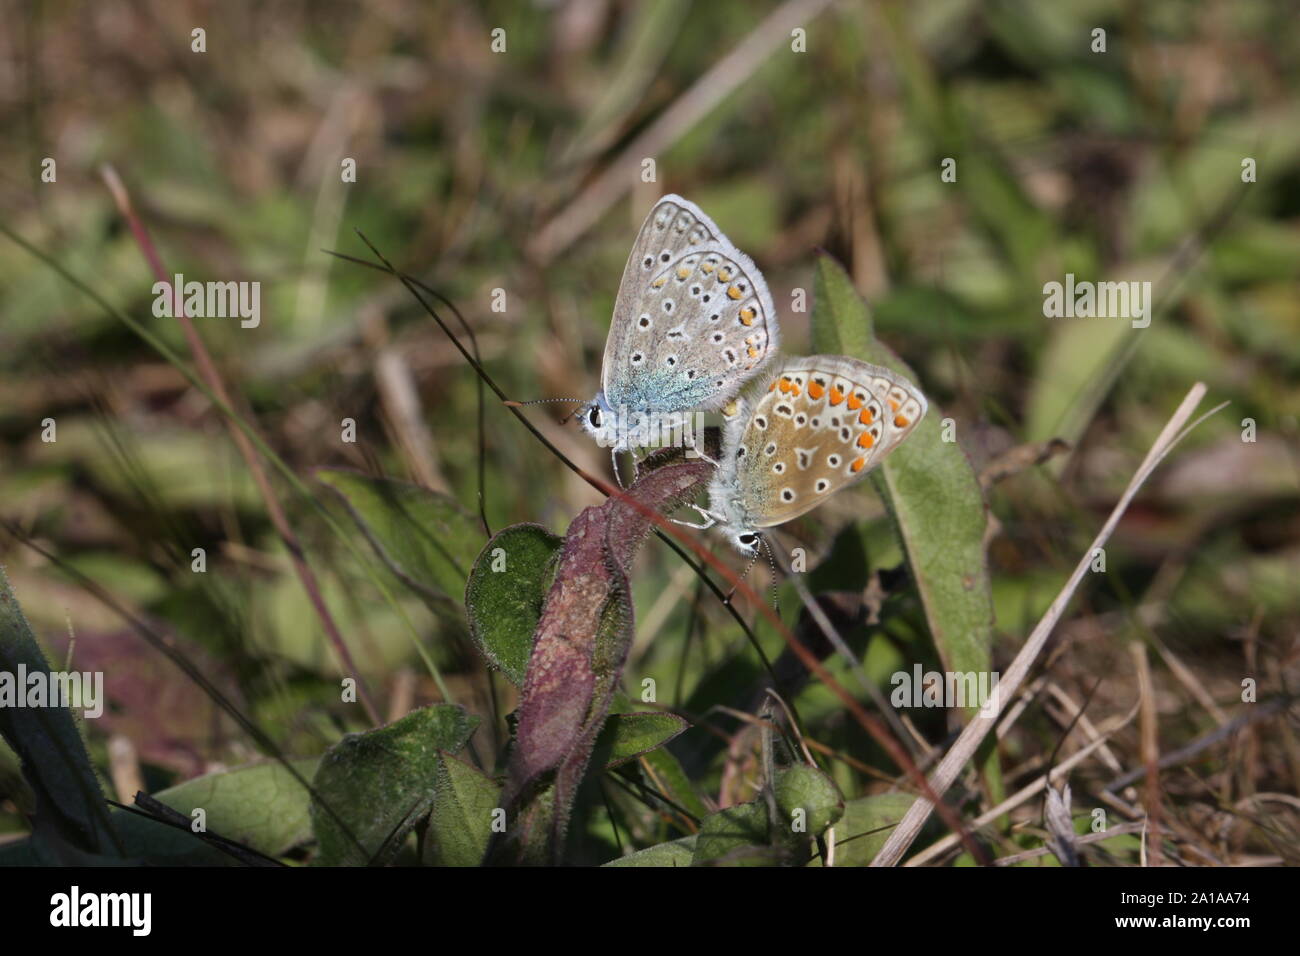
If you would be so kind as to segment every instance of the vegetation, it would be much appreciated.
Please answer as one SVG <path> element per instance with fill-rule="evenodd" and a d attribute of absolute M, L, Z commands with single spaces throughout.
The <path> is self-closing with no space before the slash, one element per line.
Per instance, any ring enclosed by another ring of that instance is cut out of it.
<path fill-rule="evenodd" d="M 0 671 L 103 673 L 105 710 L 0 707 L 0 864 L 112 862 L 291 864 L 865 865 L 880 862 L 1134 865 L 1298 862 L 1300 756 L 1293 696 L 1300 616 L 1300 441 L 1300 23 L 1275 2 L 945 0 L 923 3 L 723 2 L 396 3 L 23 5 L 1 44 L 6 169 L 0 187 Z M 696 201 L 762 269 L 779 310 L 784 354 L 843 353 L 906 371 L 929 397 L 930 414 L 873 478 L 776 531 L 779 571 L 741 561 L 719 536 L 666 521 L 705 494 L 713 466 L 666 450 L 646 459 L 625 492 L 613 482 L 608 453 L 563 420 L 570 407 L 504 402 L 594 396 L 618 280 L 641 217 L 668 191 Z M 1044 286 L 1067 280 L 1151 282 L 1150 319 L 1049 317 Z M 1001 673 L 1001 724 L 971 708 L 892 703 L 900 674 Z M 258 282 L 258 316 L 163 315 L 155 282 Z M 899 822 L 925 793 L 945 798 L 937 813 Z"/>

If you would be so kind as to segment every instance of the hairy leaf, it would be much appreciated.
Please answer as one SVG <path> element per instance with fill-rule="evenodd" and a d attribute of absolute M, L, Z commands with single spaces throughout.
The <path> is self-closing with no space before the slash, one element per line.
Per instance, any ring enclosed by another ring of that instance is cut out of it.
<path fill-rule="evenodd" d="M 472 640 L 491 665 L 499 669 L 516 686 L 522 685 L 533 642 L 533 638 L 549 586 L 561 540 L 536 524 L 519 524 L 503 529 L 489 540 L 475 562 L 466 587 L 465 599 Z"/>
<path fill-rule="evenodd" d="M 312 834 L 309 791 L 279 762 L 268 762 L 207 774 L 154 794 L 155 799 L 189 817 L 197 807 L 204 810 L 206 827 L 213 832 L 272 856 L 283 853 L 310 840 Z M 315 757 L 294 762 L 295 769 L 309 782 L 319 762 Z"/>
<path fill-rule="evenodd" d="M 778 863 L 780 852 L 770 844 L 770 830 L 767 804 L 761 800 L 727 808 L 709 816 L 704 820 L 696 840 L 692 861 L 692 866 L 769 866 Z"/>
<path fill-rule="evenodd" d="M 459 752 L 481 720 L 455 705 L 440 704 L 415 711 L 384 727 L 363 733 L 347 735 L 324 754 L 312 784 L 318 795 L 311 805 L 312 824 L 319 846 L 317 865 L 363 865 L 383 861 L 397 851 L 406 835 L 427 814 L 433 802 L 441 751 Z"/>
<path fill-rule="evenodd" d="M 691 865 L 697 838 L 696 834 L 653 846 L 603 864 L 607 867 L 687 867 Z"/>
<path fill-rule="evenodd" d="M 433 809 L 426 834 L 425 861 L 433 865 L 450 866 L 478 866 L 482 861 L 492 830 L 493 816 L 499 805 L 500 785 L 476 769 L 444 751 L 439 756 Z"/>
<path fill-rule="evenodd" d="M 595 752 L 601 765 L 607 769 L 616 767 L 664 745 L 689 728 L 688 722 L 674 714 L 655 712 L 611 714 L 598 737 Z"/>
<path fill-rule="evenodd" d="M 789 826 L 796 819 L 800 820 L 805 829 L 801 831 L 811 835 L 820 834 L 839 820 L 844 811 L 844 800 L 834 782 L 824 773 L 812 767 L 800 765 L 780 770 L 775 776 L 774 790 L 782 824 Z"/>

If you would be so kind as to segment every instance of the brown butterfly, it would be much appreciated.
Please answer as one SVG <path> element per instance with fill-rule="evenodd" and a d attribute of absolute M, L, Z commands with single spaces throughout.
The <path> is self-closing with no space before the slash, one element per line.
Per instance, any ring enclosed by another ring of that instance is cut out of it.
<path fill-rule="evenodd" d="M 692 527 L 706 528 L 723 522 L 728 539 L 742 554 L 757 554 L 760 529 L 782 524 L 807 512 L 840 489 L 859 482 L 911 433 L 928 409 L 926 399 L 917 387 L 896 372 L 844 356 L 821 355 L 787 360 L 754 397 L 737 399 L 722 410 L 726 421 L 719 470 L 711 485 L 709 509 L 698 509 L 707 521 Z"/>

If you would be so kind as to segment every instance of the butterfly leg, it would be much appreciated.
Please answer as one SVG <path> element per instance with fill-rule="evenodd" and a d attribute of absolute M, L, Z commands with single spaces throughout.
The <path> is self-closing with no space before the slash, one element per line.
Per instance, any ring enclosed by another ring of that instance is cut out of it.
<path fill-rule="evenodd" d="M 710 511 L 693 503 L 689 506 L 707 520 L 709 521 L 709 526 L 725 520 L 723 516 Z"/>
<path fill-rule="evenodd" d="M 611 465 L 613 474 L 620 489 L 626 489 L 622 481 L 619 469 L 617 448 L 611 445 Z"/>
<path fill-rule="evenodd" d="M 699 524 L 676 519 L 670 519 L 673 523 L 699 530 L 704 530 L 712 527 L 719 522 L 717 517 L 696 505 L 692 504 L 691 507 L 704 517 L 705 521 Z"/>

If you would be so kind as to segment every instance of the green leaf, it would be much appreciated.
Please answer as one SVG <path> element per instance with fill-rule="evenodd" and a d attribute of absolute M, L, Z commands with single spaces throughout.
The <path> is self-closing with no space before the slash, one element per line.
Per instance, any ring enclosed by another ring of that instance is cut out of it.
<path fill-rule="evenodd" d="M 4 573 L 0 567 L 0 679 L 9 685 L 0 684 L 0 695 L 16 695 L 13 701 L 0 696 L 0 733 L 21 761 L 23 773 L 35 796 L 36 834 L 53 853 L 119 855 L 121 848 L 101 788 L 71 712 L 64 706 L 13 706 L 18 695 L 26 695 L 31 688 L 30 677 L 43 674 L 46 688 L 60 687 L 49 680 L 50 670 Z M 20 672 L 29 676 L 20 685 Z"/>
<path fill-rule="evenodd" d="M 205 811 L 207 829 L 273 857 L 311 840 L 310 800 L 307 789 L 279 762 L 267 762 L 204 775 L 153 795 L 155 799 L 190 817 L 197 807 Z M 315 757 L 292 762 L 304 779 L 310 781 L 319 761 Z"/>
<path fill-rule="evenodd" d="M 533 637 L 550 584 L 561 539 L 536 524 L 519 524 L 504 529 L 489 540 L 473 565 L 465 593 L 471 638 L 487 660 L 517 686 L 522 685 L 533 643 Z"/>
<path fill-rule="evenodd" d="M 481 863 L 492 832 L 493 815 L 499 806 L 500 785 L 473 767 L 444 752 L 440 756 L 435 787 L 434 807 L 426 834 L 425 861 L 433 865 L 448 866 L 477 866 Z"/>
<path fill-rule="evenodd" d="M 194 809 L 204 809 L 206 830 L 274 857 L 311 840 L 308 791 L 279 762 L 268 762 L 207 774 L 153 794 L 153 798 L 192 819 Z M 114 810 L 110 816 L 128 859 L 137 864 L 224 866 L 241 865 L 230 855 L 205 842 L 199 835 L 132 812 Z M 29 839 L 0 847 L 0 866 L 37 865 L 47 861 Z M 310 780 L 319 761 L 315 757 L 291 762 L 304 779 Z"/>
<path fill-rule="evenodd" d="M 693 866 L 767 866 L 776 864 L 778 853 L 769 844 L 769 826 L 767 805 L 760 800 L 727 808 L 709 816 L 704 820 L 696 840 L 692 861 Z"/>
<path fill-rule="evenodd" d="M 975 473 L 958 444 L 942 441 L 938 409 L 931 409 L 910 438 L 887 458 L 871 477 L 892 517 L 920 593 L 929 627 L 946 670 L 983 672 L 989 665 L 993 610 L 983 539 L 987 521 L 985 503 Z M 812 317 L 814 346 L 819 353 L 849 355 L 895 370 L 917 383 L 917 377 L 887 346 L 875 339 L 868 310 L 841 266 L 825 255 L 818 260 L 815 283 L 816 300 Z"/>
<path fill-rule="evenodd" d="M 698 821 L 703 820 L 708 814 L 709 810 L 700 797 L 681 764 L 669 749 L 661 747 L 643 755 L 643 771 L 649 783 L 675 805 L 688 813 Z"/>
<path fill-rule="evenodd" d="M 641 712 L 624 714 L 611 714 L 599 735 L 594 753 L 597 764 L 611 769 L 662 746 L 689 728 L 689 723 L 675 714 L 656 712 Z"/>
<path fill-rule="evenodd" d="M 825 254 L 818 256 L 814 278 L 814 301 L 811 325 L 813 349 L 817 354 L 840 354 L 867 360 L 877 350 L 872 320 L 868 310 L 849 277 L 831 257 Z"/>
<path fill-rule="evenodd" d="M 1030 441 L 1041 441 L 1056 437 L 1077 444 L 1136 351 L 1156 329 L 1133 327 L 1131 319 L 1117 318 L 1097 319 L 1046 318 L 1050 332 L 1050 341 L 1039 352 L 1037 369 L 1027 402 L 1025 436 Z M 1157 282 L 1173 268 L 1177 257 L 1171 254 L 1163 259 L 1125 265 L 1112 271 L 1112 279 Z M 1061 457 L 1048 466 L 1058 474 L 1065 466 L 1067 459 Z M 1149 313 L 1148 318 L 1157 322 L 1162 316 Z"/>
<path fill-rule="evenodd" d="M 801 811 L 806 832 L 809 836 L 820 834 L 839 820 L 844 811 L 844 801 L 837 787 L 827 775 L 812 767 L 800 765 L 781 770 L 776 774 L 774 790 L 782 822 L 788 825 L 794 820 L 797 812 Z"/>
<path fill-rule="evenodd" d="M 687 837 L 653 846 L 603 864 L 606 867 L 685 867 L 691 865 L 698 836 L 692 835 Z"/>
<path fill-rule="evenodd" d="M 312 801 L 311 818 L 319 846 L 317 865 L 366 865 L 372 862 L 383 862 L 399 848 L 404 838 L 428 811 L 433 802 L 441 751 L 459 752 L 480 721 L 457 706 L 442 704 L 420 709 L 384 727 L 361 734 L 348 734 L 324 755 L 312 784 L 319 798 Z"/>
<path fill-rule="evenodd" d="M 339 495 L 349 512 L 384 563 L 438 612 L 445 612 L 447 598 L 459 599 L 464 592 L 466 580 L 480 548 L 482 530 L 477 520 L 450 497 L 412 484 L 368 476 L 348 470 L 319 469 L 315 476 Z"/>
<path fill-rule="evenodd" d="M 867 866 L 887 840 L 893 828 L 902 818 L 915 799 L 912 795 L 901 793 L 887 793 L 859 798 L 845 802 L 842 818 L 835 824 L 835 866 Z M 811 865 L 822 866 L 822 860 L 816 859 Z"/>
<path fill-rule="evenodd" d="M 155 793 L 152 798 L 192 818 L 195 809 L 201 808 L 209 831 L 272 856 L 278 856 L 312 839 L 312 826 L 307 789 L 280 762 L 265 762 L 204 775 Z M 149 822 L 130 814 L 122 830 L 132 852 L 140 852 L 144 844 L 135 821 Z M 304 780 L 311 780 L 319 760 L 313 757 L 291 762 Z M 186 837 L 192 843 L 199 843 L 191 836 Z"/>

